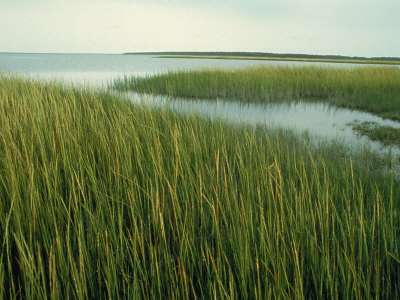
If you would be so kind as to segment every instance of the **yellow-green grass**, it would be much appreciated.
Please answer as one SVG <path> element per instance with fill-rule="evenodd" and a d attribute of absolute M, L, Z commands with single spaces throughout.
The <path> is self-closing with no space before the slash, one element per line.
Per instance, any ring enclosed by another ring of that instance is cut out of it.
<path fill-rule="evenodd" d="M 354 122 L 351 124 L 354 130 L 360 134 L 368 136 L 371 140 L 375 140 L 379 141 L 385 145 L 392 146 L 396 146 L 400 147 L 400 128 L 395 128 L 388 126 L 380 125 L 375 122 L 370 122 L 364 121 L 366 122 Z"/>
<path fill-rule="evenodd" d="M 301 62 L 310 62 L 333 63 L 358 64 L 368 64 L 395 65 L 400 65 L 400 61 L 382 60 L 349 59 L 335 59 L 313 58 L 305 58 L 277 57 L 243 56 L 228 56 L 218 55 L 214 56 L 210 55 L 163 55 L 158 58 L 174 58 L 197 59 L 214 59 L 237 60 L 250 60 L 273 61 Z"/>
<path fill-rule="evenodd" d="M 150 109 L 127 102 L 103 92 L 42 83 L 26 79 L 0 76 L 0 298 L 53 299 L 78 298 L 140 299 L 145 298 L 196 299 L 335 298 L 399 298 L 400 294 L 400 185 L 391 178 L 371 171 L 363 165 L 352 163 L 337 144 L 323 146 L 319 149 L 309 149 L 303 139 L 288 132 L 267 132 L 263 129 L 234 126 L 193 116 L 182 116 L 167 110 Z M 371 161 L 372 156 L 361 154 L 360 161 Z"/>
<path fill-rule="evenodd" d="M 370 112 L 386 118 L 400 120 L 400 69 L 396 67 L 373 67 L 339 68 L 316 66 L 260 66 L 256 67 L 227 69 L 214 69 L 178 71 L 144 77 L 126 77 L 115 80 L 114 87 L 119 90 L 130 90 L 170 95 L 174 96 L 215 99 L 219 98 L 247 102 L 262 102 L 302 100 L 313 101 L 323 101 L 338 106 Z"/>

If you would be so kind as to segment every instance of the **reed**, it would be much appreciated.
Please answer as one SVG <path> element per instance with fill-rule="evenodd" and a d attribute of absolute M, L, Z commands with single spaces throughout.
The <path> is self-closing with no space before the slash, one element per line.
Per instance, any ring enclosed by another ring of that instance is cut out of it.
<path fill-rule="evenodd" d="M 400 244 L 399 231 L 400 187 L 393 177 L 381 175 L 345 156 L 338 145 L 327 145 L 317 149 L 309 148 L 306 141 L 290 132 L 227 125 L 223 122 L 179 115 L 169 110 L 151 109 L 124 101 L 105 92 L 41 82 L 1 75 L 0 87 L 0 298 L 111 298 L 298 298 L 400 298 Z M 359 158 L 371 162 L 370 157 Z"/>
<path fill-rule="evenodd" d="M 252 102 L 291 101 L 295 100 L 322 101 L 338 106 L 370 112 L 386 118 L 400 120 L 400 69 L 396 67 L 373 67 L 339 68 L 316 66 L 258 66 L 258 67 L 227 69 L 212 69 L 170 72 L 146 77 L 122 77 L 115 80 L 113 84 L 114 88 L 121 91 L 132 90 L 140 92 L 147 92 L 182 97 L 215 99 L 220 98 Z"/>

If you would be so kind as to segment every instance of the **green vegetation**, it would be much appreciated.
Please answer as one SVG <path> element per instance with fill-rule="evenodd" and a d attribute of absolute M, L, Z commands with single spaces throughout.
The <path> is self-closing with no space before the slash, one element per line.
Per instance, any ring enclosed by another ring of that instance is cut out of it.
<path fill-rule="evenodd" d="M 391 145 L 400 146 L 400 128 L 395 128 L 388 126 L 383 126 L 378 124 L 374 122 L 368 122 L 356 122 L 352 124 L 353 130 L 363 135 L 367 136 L 372 140 L 376 140 L 381 142 L 385 145 Z"/>
<path fill-rule="evenodd" d="M 385 60 L 355 59 L 349 59 L 327 58 L 304 58 L 286 57 L 250 56 L 217 56 L 195 55 L 163 55 L 158 58 L 175 58 L 198 59 L 213 59 L 248 60 L 280 61 L 297 62 L 311 62 L 334 63 L 361 64 L 370 64 L 393 65 L 400 65 L 400 61 L 389 60 Z"/>
<path fill-rule="evenodd" d="M 377 61 L 384 62 L 391 61 L 395 63 L 400 63 L 400 57 L 360 57 L 354 56 L 332 55 L 299 54 L 289 53 L 279 53 L 257 52 L 209 52 L 187 51 L 183 52 L 175 51 L 164 51 L 162 52 L 147 52 L 125 53 L 131 55 L 150 55 L 167 56 L 171 56 L 175 57 L 177 56 L 214 57 L 231 57 L 238 58 L 242 57 L 261 58 L 297 59 L 318 60 L 343 60 L 352 61 L 356 63 L 360 61 Z"/>
<path fill-rule="evenodd" d="M 121 91 L 128 90 L 165 94 L 176 96 L 214 99 L 219 98 L 238 100 L 246 102 L 260 102 L 303 100 L 318 101 L 324 101 L 340 107 L 367 111 L 383 117 L 395 120 L 400 120 L 400 69 L 396 67 L 370 67 L 348 68 L 337 68 L 314 66 L 295 67 L 291 66 L 261 66 L 248 68 L 225 69 L 180 71 L 145 77 L 126 77 L 115 80 L 113 87 Z"/>
<path fill-rule="evenodd" d="M 135 105 L 107 93 L 1 76 L 0 84 L 0 298 L 131 298 L 202 298 L 260 299 L 267 298 L 400 298 L 400 185 L 391 178 L 376 173 L 357 161 L 373 161 L 371 154 L 364 153 L 354 162 L 345 156 L 339 145 L 327 145 L 311 151 L 301 138 L 288 132 L 272 132 L 241 126 L 230 126 L 221 121 L 213 121 Z"/>

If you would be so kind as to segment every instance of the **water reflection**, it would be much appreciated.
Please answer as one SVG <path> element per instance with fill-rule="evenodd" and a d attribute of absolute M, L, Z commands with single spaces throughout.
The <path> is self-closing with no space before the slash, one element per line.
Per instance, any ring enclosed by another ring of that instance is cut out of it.
<path fill-rule="evenodd" d="M 122 95 L 137 103 L 145 104 L 152 107 L 168 107 L 178 112 L 189 113 L 195 113 L 199 115 L 213 119 L 217 119 L 221 118 L 230 123 L 242 123 L 250 125 L 262 125 L 275 128 L 289 128 L 298 132 L 303 132 L 307 131 L 311 137 L 313 137 L 316 143 L 322 140 L 328 141 L 340 141 L 347 145 L 354 150 L 369 149 L 377 153 L 384 154 L 390 154 L 396 156 L 400 156 L 400 148 L 395 146 L 388 147 L 377 141 L 372 141 L 368 137 L 360 135 L 353 131 L 350 123 L 357 121 L 362 121 L 375 122 L 380 125 L 389 126 L 396 128 L 400 128 L 400 123 L 398 122 L 383 119 L 370 113 L 334 107 L 324 103 L 315 103 L 298 101 L 263 104 L 251 104 L 234 101 L 230 101 L 220 100 L 216 101 L 206 100 L 193 100 L 174 98 L 173 100 L 166 96 L 141 95 L 136 93 L 125 93 Z"/>
<path fill-rule="evenodd" d="M 40 77 L 46 79 L 58 79 L 80 84 L 84 82 L 95 86 L 101 86 L 113 79 L 120 76 L 140 76 L 171 71 L 208 68 L 225 68 L 246 67 L 264 65 L 287 65 L 294 66 L 315 65 L 331 67 L 363 67 L 372 65 L 356 64 L 342 64 L 315 62 L 264 61 L 258 60 L 201 59 L 175 58 L 159 58 L 153 55 L 130 55 L 108 54 L 34 54 L 0 53 L 0 71 Z"/>

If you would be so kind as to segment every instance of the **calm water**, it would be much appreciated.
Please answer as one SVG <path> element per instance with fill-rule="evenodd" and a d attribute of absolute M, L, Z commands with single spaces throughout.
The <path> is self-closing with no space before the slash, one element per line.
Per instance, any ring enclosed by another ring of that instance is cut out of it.
<path fill-rule="evenodd" d="M 123 75 L 149 75 L 172 70 L 206 68 L 207 67 L 241 67 L 257 65 L 261 63 L 254 61 L 220 60 L 198 59 L 181 59 L 159 58 L 149 55 L 125 55 L 83 54 L 8 54 L 4 53 L 0 55 L 0 70 L 14 72 L 46 78 L 58 78 L 76 82 L 82 82 L 91 83 L 96 85 L 106 83 L 116 77 Z"/>
<path fill-rule="evenodd" d="M 380 143 L 369 139 L 354 132 L 349 124 L 358 121 L 363 121 L 374 122 L 384 126 L 388 126 L 400 129 L 400 123 L 393 121 L 384 119 L 366 112 L 357 111 L 341 108 L 337 108 L 324 103 L 297 102 L 292 102 L 261 104 L 251 104 L 232 101 L 226 101 L 220 100 L 216 101 L 202 100 L 174 99 L 174 101 L 165 96 L 158 96 L 142 95 L 135 93 L 124 93 L 123 96 L 136 103 L 157 107 L 167 107 L 179 112 L 188 113 L 193 113 L 213 119 L 221 118 L 231 123 L 244 123 L 250 125 L 264 125 L 269 127 L 290 128 L 300 133 L 306 131 L 317 141 L 321 140 L 330 141 L 338 140 L 349 146 L 354 150 L 358 150 L 366 148 L 379 153 L 392 154 L 396 156 L 400 156 L 400 148 L 396 147 L 386 147 Z"/>
<path fill-rule="evenodd" d="M 173 70 L 205 68 L 214 67 L 242 67 L 260 65 L 300 65 L 315 64 L 317 63 L 296 62 L 259 61 L 241 60 L 192 59 L 188 59 L 158 58 L 153 55 L 132 55 L 110 54 L 28 54 L 0 53 L 0 71 L 9 71 L 26 75 L 34 76 L 38 76 L 45 79 L 52 79 L 57 78 L 75 82 L 76 83 L 86 83 L 98 85 L 105 84 L 117 76 L 126 75 L 146 75 Z M 352 67 L 366 65 L 348 64 L 319 63 L 322 65 L 331 66 L 345 66 Z"/>
<path fill-rule="evenodd" d="M 354 133 L 348 124 L 357 121 L 371 121 L 384 125 L 400 128 L 400 123 L 385 120 L 367 113 L 334 108 L 324 104 L 296 103 L 272 104 L 265 105 L 259 104 L 244 104 L 229 101 L 182 101 L 178 99 L 171 101 L 164 97 L 145 97 L 134 94 L 129 94 L 130 99 L 139 102 L 145 101 L 149 105 L 164 106 L 168 105 L 178 111 L 185 112 L 196 112 L 212 118 L 223 118 L 230 122 L 239 122 L 248 124 L 290 128 L 301 132 L 307 131 L 312 135 L 320 139 L 331 140 L 341 140 L 357 149 L 367 147 L 380 153 L 389 153 L 400 154 L 400 149 L 396 147 L 389 148 Z M 215 67 L 242 67 L 260 65 L 303 65 L 316 63 L 234 60 L 157 58 L 149 55 L 115 55 L 93 54 L 22 54 L 0 53 L 0 71 L 16 73 L 47 79 L 60 79 L 77 83 L 91 84 L 95 86 L 101 86 L 106 84 L 114 78 L 123 75 L 136 75 L 140 76 L 182 69 L 193 69 Z M 367 65 L 319 63 L 322 65 L 339 67 L 344 66 L 351 67 Z"/>

